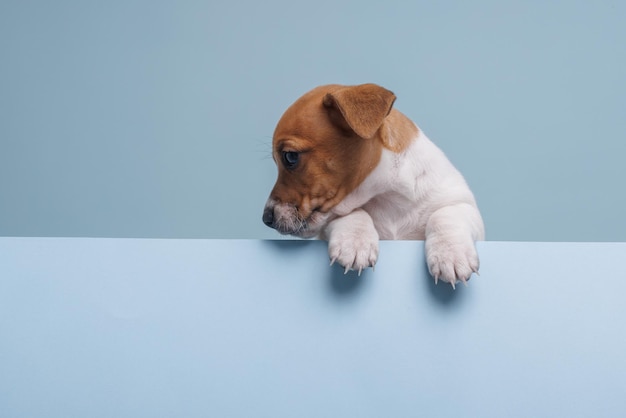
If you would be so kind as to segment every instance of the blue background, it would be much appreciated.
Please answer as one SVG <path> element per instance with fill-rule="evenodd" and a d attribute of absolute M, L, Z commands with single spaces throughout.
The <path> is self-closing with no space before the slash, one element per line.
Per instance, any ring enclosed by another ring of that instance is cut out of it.
<path fill-rule="evenodd" d="M 2 0 L 0 8 L 0 235 L 151 237 L 276 237 L 259 219 L 276 172 L 269 154 L 273 127 L 285 108 L 298 96 L 318 84 L 377 82 L 397 93 L 396 106 L 414 120 L 442 148 L 465 175 L 477 197 L 487 225 L 488 240 L 626 240 L 626 225 L 623 221 L 626 142 L 626 3 L 617 1 L 476 1 L 472 2 L 254 1 L 74 1 Z"/>
<path fill-rule="evenodd" d="M 344 275 L 340 266 L 329 267 L 326 244 L 320 241 L 0 238 L 0 414 L 3 418 L 40 417 L 133 417 L 419 417 L 624 417 L 626 413 L 626 346 L 623 261 L 626 254 L 626 243 L 548 243 L 480 242 L 481 276 L 472 278 L 467 286 L 434 285 L 423 260 L 423 241 L 383 241 L 375 273 L 370 268 L 359 278 L 354 272 Z"/>

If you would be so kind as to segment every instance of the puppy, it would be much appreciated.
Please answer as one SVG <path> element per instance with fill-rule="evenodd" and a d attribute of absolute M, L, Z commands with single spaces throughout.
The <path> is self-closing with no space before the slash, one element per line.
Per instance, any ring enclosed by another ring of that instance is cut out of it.
<path fill-rule="evenodd" d="M 337 262 L 348 271 L 374 267 L 378 257 L 379 239 L 402 239 L 425 240 L 426 263 L 436 283 L 440 279 L 455 286 L 458 281 L 466 282 L 480 267 L 474 241 L 484 239 L 484 225 L 473 195 L 461 174 L 456 170 L 439 148 L 435 146 L 413 122 L 392 106 L 397 97 L 390 91 L 373 83 L 353 86 L 327 85 L 318 87 L 302 96 L 286 110 L 276 127 L 273 137 L 273 157 L 278 167 L 278 178 L 265 206 L 262 218 L 264 223 L 281 233 L 306 238 L 318 236 L 327 241 L 331 264 Z"/>

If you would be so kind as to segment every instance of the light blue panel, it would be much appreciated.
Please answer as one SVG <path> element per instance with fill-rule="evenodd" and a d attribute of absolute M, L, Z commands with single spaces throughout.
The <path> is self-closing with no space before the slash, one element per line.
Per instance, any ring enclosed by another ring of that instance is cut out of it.
<path fill-rule="evenodd" d="M 0 416 L 14 418 L 39 416 L 54 417 L 349 417 L 540 417 L 623 417 L 626 413 L 626 346 L 623 261 L 626 257 L 626 244 L 530 243 L 489 242 L 478 245 L 482 260 L 481 275 L 455 291 L 446 285 L 435 286 L 423 267 L 423 242 L 382 242 L 379 265 L 359 278 L 329 265 L 324 241 L 50 239 L 4 239 L 0 240 Z"/>
<path fill-rule="evenodd" d="M 274 238 L 278 235 L 260 222 L 263 205 L 275 180 L 276 170 L 270 156 L 271 135 L 279 116 L 299 95 L 319 84 L 377 82 L 397 93 L 396 106 L 419 124 L 463 172 L 476 195 L 491 240 L 562 241 L 626 241 L 626 225 L 623 221 L 626 142 L 626 2 L 615 0 L 572 1 L 420 0 L 324 0 L 308 1 L 278 0 L 108 0 L 1 0 L 0 13 L 0 236 L 66 236 L 216 238 Z"/>

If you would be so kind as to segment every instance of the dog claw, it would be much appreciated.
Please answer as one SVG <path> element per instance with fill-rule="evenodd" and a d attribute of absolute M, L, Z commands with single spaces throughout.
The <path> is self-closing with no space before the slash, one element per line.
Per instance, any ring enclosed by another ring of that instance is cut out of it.
<path fill-rule="evenodd" d="M 467 279 L 463 278 L 460 279 L 463 284 L 463 285 L 467 287 L 468 286 Z"/>
<path fill-rule="evenodd" d="M 337 257 L 333 257 L 335 258 L 332 258 L 330 262 L 330 266 L 332 266 L 336 261 Z"/>
<path fill-rule="evenodd" d="M 350 267 L 346 266 L 344 271 L 344 275 L 348 273 L 350 271 Z"/>
<path fill-rule="evenodd" d="M 361 274 L 363 269 L 361 266 L 358 271 L 358 276 L 360 277 Z"/>
<path fill-rule="evenodd" d="M 439 276 L 437 275 L 434 276 L 435 285 L 436 285 L 438 284 Z"/>
<path fill-rule="evenodd" d="M 455 281 L 456 280 L 454 280 L 450 282 L 451 286 L 452 286 L 453 290 L 456 290 Z"/>

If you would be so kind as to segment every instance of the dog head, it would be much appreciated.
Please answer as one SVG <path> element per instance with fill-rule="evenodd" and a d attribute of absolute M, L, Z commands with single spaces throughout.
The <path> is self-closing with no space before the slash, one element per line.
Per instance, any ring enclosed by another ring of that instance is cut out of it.
<path fill-rule="evenodd" d="M 386 118 L 390 115 L 396 96 L 390 91 L 373 83 L 354 86 L 328 85 L 318 87 L 302 96 L 287 109 L 277 124 L 273 137 L 273 157 L 278 167 L 278 178 L 264 209 L 263 222 L 281 233 L 304 237 L 314 237 L 330 219 L 332 209 L 347 195 L 357 187 L 378 164 L 384 146 L 390 147 L 388 129 L 381 133 Z"/>

